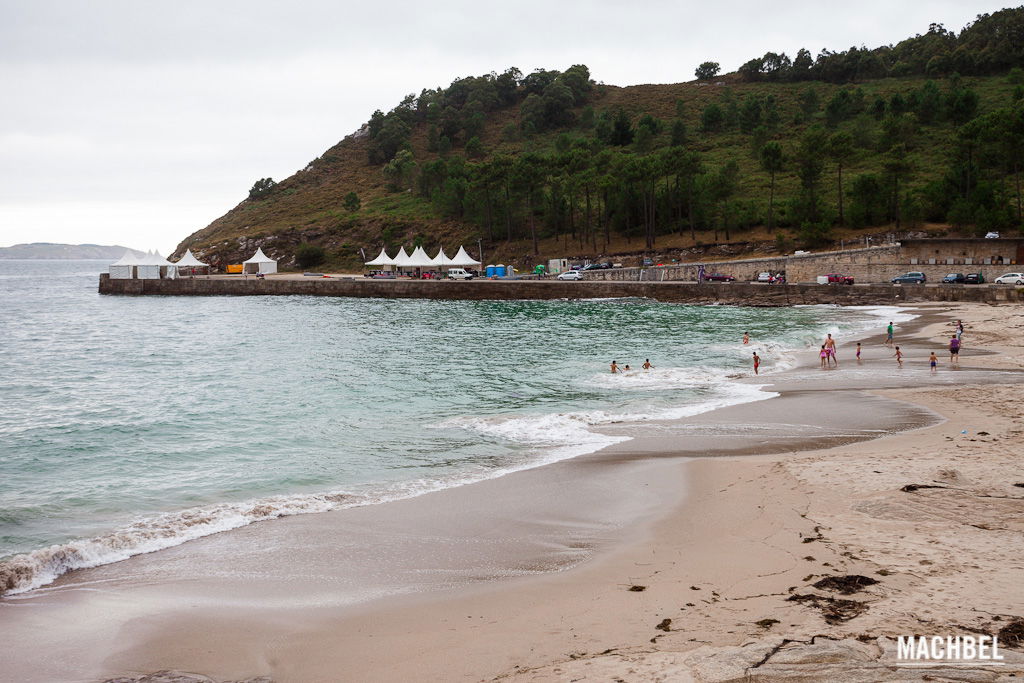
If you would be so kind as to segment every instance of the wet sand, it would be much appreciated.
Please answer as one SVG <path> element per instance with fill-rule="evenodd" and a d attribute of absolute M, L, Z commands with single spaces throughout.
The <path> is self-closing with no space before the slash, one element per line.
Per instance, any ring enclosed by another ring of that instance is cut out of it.
<path fill-rule="evenodd" d="M 848 635 L 816 611 L 786 600 L 793 586 L 804 592 L 811 578 L 837 572 L 887 574 L 877 607 L 849 622 L 851 632 L 870 627 L 872 637 L 922 625 L 905 614 L 925 596 L 917 584 L 922 568 L 899 565 L 930 549 L 925 529 L 902 529 L 899 542 L 864 520 L 899 518 L 885 503 L 905 484 L 934 477 L 934 463 L 911 465 L 909 459 L 942 458 L 950 439 L 981 447 L 988 458 L 982 472 L 956 476 L 980 486 L 1015 461 L 1013 452 L 995 454 L 990 442 L 962 439 L 948 416 L 1012 433 L 1015 415 L 991 412 L 987 401 L 1020 379 L 1016 352 L 972 356 L 969 330 L 962 369 L 931 375 L 922 359 L 951 316 L 930 311 L 915 325 L 921 340 L 902 343 L 909 357 L 902 371 L 874 339 L 865 340 L 865 362 L 851 363 L 852 344 L 840 343 L 841 370 L 807 368 L 751 379 L 782 395 L 673 422 L 608 427 L 635 438 L 596 454 L 406 501 L 256 524 L 127 561 L 67 575 L 50 587 L 0 601 L 4 638 L 3 670 L 15 680 L 92 680 L 171 669 L 201 673 L 219 680 L 266 676 L 281 681 L 529 680 L 612 679 L 631 670 L 646 672 L 629 680 L 684 679 L 699 668 L 692 658 L 721 656 L 731 646 L 741 660 L 773 637 L 804 638 L 827 632 Z M 986 601 L 972 589 L 935 578 L 947 593 L 929 598 L 928 618 L 944 626 L 951 596 L 1007 618 L 1024 612 L 1021 593 L 1005 582 L 1022 579 L 1019 560 L 994 561 L 999 551 L 987 540 L 956 566 L 967 575 L 983 574 L 1005 590 Z M 1005 342 L 1004 321 L 988 306 L 967 308 L 951 317 L 978 317 L 977 336 Z M 962 407 L 955 400 L 968 385 L 978 402 Z M 753 623 L 763 617 L 779 621 L 766 629 Z M 1018 514 L 1012 500 L 1000 520 Z M 951 469 L 980 468 L 976 459 Z"/>

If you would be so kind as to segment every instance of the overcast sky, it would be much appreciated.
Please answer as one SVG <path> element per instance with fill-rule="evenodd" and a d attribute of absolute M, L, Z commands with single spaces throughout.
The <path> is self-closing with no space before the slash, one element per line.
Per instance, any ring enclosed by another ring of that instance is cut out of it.
<path fill-rule="evenodd" d="M 595 80 L 617 85 L 687 81 L 702 60 L 719 61 L 726 72 L 769 50 L 794 55 L 799 48 L 842 50 L 854 45 L 873 47 L 926 31 L 932 21 L 958 31 L 980 13 L 995 11 L 1011 3 L 953 0 L 896 3 L 892 0 L 763 2 L 521 0 L 497 4 L 456 0 L 370 2 L 253 0 L 0 0 L 0 246 L 36 241 L 112 244 L 170 252 L 180 240 L 237 205 L 258 177 L 286 178 L 358 127 L 378 108 L 388 111 L 408 93 L 449 84 L 455 78 L 517 67 L 524 72 L 586 64 Z"/>

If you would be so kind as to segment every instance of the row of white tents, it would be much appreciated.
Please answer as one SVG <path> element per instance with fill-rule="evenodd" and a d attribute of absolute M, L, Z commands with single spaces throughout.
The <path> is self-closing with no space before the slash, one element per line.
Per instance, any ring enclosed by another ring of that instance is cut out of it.
<path fill-rule="evenodd" d="M 204 269 L 208 275 L 210 266 L 198 260 L 189 249 L 177 262 L 171 262 L 160 255 L 158 251 L 149 252 L 140 258 L 127 250 L 121 259 L 109 265 L 109 278 L 114 279 L 157 279 L 166 278 L 173 279 L 180 276 L 194 274 Z M 277 272 L 277 261 L 267 257 L 259 247 L 253 256 L 243 262 L 243 272 L 266 274 Z"/>
<path fill-rule="evenodd" d="M 398 269 L 433 268 L 444 269 L 458 267 L 481 267 L 481 262 L 472 258 L 461 245 L 455 257 L 448 257 L 442 247 L 432 259 L 421 247 L 417 247 L 412 254 L 408 254 L 402 246 L 394 257 L 389 257 L 383 247 L 380 253 L 375 259 L 365 262 L 365 266 L 378 267 L 394 267 Z"/>

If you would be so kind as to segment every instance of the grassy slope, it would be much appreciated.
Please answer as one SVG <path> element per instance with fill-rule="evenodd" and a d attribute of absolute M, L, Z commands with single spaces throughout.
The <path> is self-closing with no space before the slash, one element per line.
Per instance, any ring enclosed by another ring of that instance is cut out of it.
<path fill-rule="evenodd" d="M 379 167 L 367 165 L 367 139 L 354 135 L 338 143 L 308 167 L 280 183 L 271 197 L 260 201 L 245 201 L 181 243 L 179 253 L 187 246 L 208 257 L 216 255 L 226 262 L 237 262 L 255 249 L 247 240 L 271 238 L 269 248 L 282 256 L 304 241 L 323 245 L 329 253 L 328 266 L 357 268 L 361 246 L 370 258 L 379 251 L 386 230 L 391 242 L 409 243 L 419 235 L 429 249 L 475 244 L 482 231 L 476 226 L 440 218 L 429 202 L 411 192 L 389 193 Z M 783 116 L 776 138 L 790 149 L 810 123 L 794 123 L 798 94 L 812 84 L 823 106 L 840 86 L 821 83 L 738 83 L 726 77 L 725 85 L 691 83 L 621 87 L 597 85 L 589 103 L 597 111 L 623 108 L 636 118 L 646 112 L 669 123 L 675 116 L 677 100 L 683 100 L 690 147 L 701 152 L 706 168 L 715 168 L 734 158 L 742 169 L 738 197 L 767 203 L 769 180 L 751 153 L 751 136 L 734 131 L 708 135 L 699 132 L 700 111 L 708 104 L 719 100 L 728 88 L 739 102 L 749 93 L 774 94 Z M 912 186 L 920 185 L 945 173 L 954 140 L 953 125 L 946 122 L 922 128 L 908 157 L 913 165 Z M 518 123 L 518 106 L 491 112 L 481 138 L 488 153 L 502 151 L 516 155 L 526 149 L 542 152 L 551 150 L 561 130 L 518 142 L 502 141 L 501 132 L 508 122 Z M 1009 103 L 1013 86 L 1001 77 L 963 79 L 962 83 L 980 95 L 979 114 Z M 925 78 L 880 79 L 860 84 L 869 105 L 879 95 L 885 98 L 920 87 Z M 532 250 L 525 241 L 485 245 L 485 256 L 491 262 L 520 260 Z M 567 243 L 564 238 L 542 240 L 540 259 L 558 256 L 598 256 L 592 249 Z M 843 171 L 846 180 L 859 173 L 881 171 L 881 154 L 866 148 Z M 420 164 L 438 156 L 426 150 L 426 125 L 414 129 L 410 145 Z M 799 182 L 792 172 L 783 172 L 776 179 L 776 202 L 795 192 Z M 638 252 L 643 248 L 642 240 L 613 237 L 608 255 Z M 658 239 L 659 250 L 694 246 L 689 237 L 666 236 Z M 836 203 L 835 169 L 829 166 L 823 179 L 826 201 Z M 362 209 L 352 214 L 342 207 L 342 197 L 352 190 L 362 199 Z M 733 234 L 733 241 L 771 241 L 763 229 Z M 856 239 L 858 234 L 844 229 L 836 238 Z M 698 234 L 698 242 L 710 243 L 712 234 Z M 667 144 L 668 126 L 656 145 Z M 578 135 L 593 134 L 577 128 L 568 132 Z M 852 120 L 839 126 L 852 130 Z M 813 122 L 823 122 L 821 112 Z M 944 92 L 948 83 L 938 81 Z"/>

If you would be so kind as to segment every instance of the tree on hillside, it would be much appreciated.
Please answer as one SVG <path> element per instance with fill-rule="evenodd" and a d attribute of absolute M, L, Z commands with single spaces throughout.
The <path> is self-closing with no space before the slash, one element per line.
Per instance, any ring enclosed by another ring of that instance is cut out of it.
<path fill-rule="evenodd" d="M 625 146 L 631 144 L 634 139 L 635 132 L 629 117 L 623 109 L 618 109 L 613 120 L 609 140 L 609 144 L 616 146 Z"/>
<path fill-rule="evenodd" d="M 770 232 L 773 228 L 775 175 L 784 168 L 785 162 L 784 154 L 781 146 L 777 141 L 772 141 L 765 144 L 760 151 L 760 159 L 762 167 L 770 174 L 770 189 L 768 220 L 767 227 Z"/>
<path fill-rule="evenodd" d="M 829 137 L 825 152 L 829 158 L 837 163 L 837 188 L 839 225 L 845 225 L 843 201 L 844 197 L 843 180 L 843 165 L 852 158 L 854 152 L 852 135 L 845 131 L 840 131 Z"/>
<path fill-rule="evenodd" d="M 720 64 L 717 62 L 707 61 L 700 64 L 695 71 L 696 78 L 700 80 L 709 80 L 715 77 L 720 71 Z"/>
<path fill-rule="evenodd" d="M 343 199 L 343 207 L 350 212 L 354 212 L 359 210 L 362 205 L 358 196 L 354 191 L 351 191 L 345 195 Z"/>
<path fill-rule="evenodd" d="M 249 191 L 248 199 L 253 200 L 261 199 L 269 195 L 276 185 L 276 183 L 272 178 L 268 177 L 257 180 Z"/>

